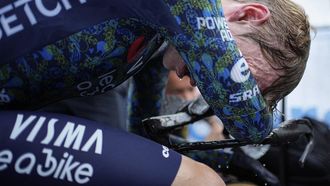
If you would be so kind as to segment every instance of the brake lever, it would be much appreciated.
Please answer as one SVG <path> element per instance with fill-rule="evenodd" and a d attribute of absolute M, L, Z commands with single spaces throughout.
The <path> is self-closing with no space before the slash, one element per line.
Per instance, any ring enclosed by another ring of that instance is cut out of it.
<path fill-rule="evenodd" d="M 159 135 L 169 131 L 173 129 L 181 127 L 185 125 L 193 123 L 197 121 L 213 115 L 214 115 L 214 112 L 204 100 L 201 96 L 199 98 L 181 108 L 177 113 L 173 114 L 153 117 L 147 118 L 143 120 L 142 121 L 143 128 L 146 130 L 147 134 L 154 135 Z"/>
<path fill-rule="evenodd" d="M 151 133 L 152 132 L 160 133 L 162 131 L 166 131 L 192 123 L 205 118 L 213 115 L 213 111 L 210 109 L 205 113 L 201 115 L 191 115 L 185 112 L 180 112 L 175 114 L 160 116 L 152 117 L 142 120 L 143 126 L 149 129 Z"/>

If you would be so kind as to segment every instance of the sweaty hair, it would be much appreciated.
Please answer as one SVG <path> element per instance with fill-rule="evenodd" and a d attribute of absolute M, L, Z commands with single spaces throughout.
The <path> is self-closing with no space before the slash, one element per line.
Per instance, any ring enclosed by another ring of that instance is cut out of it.
<path fill-rule="evenodd" d="M 274 108 L 277 102 L 290 93 L 299 83 L 304 73 L 309 54 L 311 38 L 310 37 L 310 25 L 307 16 L 302 8 L 290 0 L 234 0 L 234 1 L 243 3 L 248 2 L 254 2 L 262 4 L 268 7 L 271 15 L 270 19 L 261 26 L 257 26 L 253 27 L 253 32 L 242 36 L 253 40 L 258 43 L 265 58 L 269 62 L 273 69 L 280 71 L 280 77 L 269 87 L 262 92 L 270 107 Z"/>

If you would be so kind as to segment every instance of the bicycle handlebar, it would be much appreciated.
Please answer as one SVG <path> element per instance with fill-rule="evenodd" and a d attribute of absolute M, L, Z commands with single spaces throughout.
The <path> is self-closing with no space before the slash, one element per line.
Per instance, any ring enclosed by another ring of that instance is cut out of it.
<path fill-rule="evenodd" d="M 309 141 L 299 161 L 303 167 L 306 158 L 313 148 L 313 129 L 309 120 L 303 119 L 284 121 L 280 127 L 273 130 L 261 143 L 255 143 L 247 141 L 242 141 L 234 139 L 228 139 L 219 141 L 199 142 L 189 142 L 182 138 L 169 134 L 171 130 L 175 129 L 213 115 L 213 112 L 207 104 L 199 99 L 186 105 L 176 113 L 171 115 L 167 115 L 148 118 L 142 121 L 143 127 L 150 138 L 179 152 L 182 152 L 196 150 L 208 150 L 249 145 L 261 145 L 265 144 L 278 145 L 286 144 L 294 142 L 301 136 L 305 136 Z"/>

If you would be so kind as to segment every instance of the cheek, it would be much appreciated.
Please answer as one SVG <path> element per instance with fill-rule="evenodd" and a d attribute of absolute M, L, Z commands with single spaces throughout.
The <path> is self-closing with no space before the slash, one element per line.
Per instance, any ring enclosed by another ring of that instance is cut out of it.
<path fill-rule="evenodd" d="M 163 64 L 166 69 L 171 70 L 175 70 L 175 68 L 171 62 L 171 60 L 170 60 L 168 55 L 165 54 L 163 58 Z"/>
<path fill-rule="evenodd" d="M 277 75 L 275 70 L 271 68 L 269 64 L 257 65 L 249 64 L 250 70 L 257 83 L 259 87 L 262 92 L 266 89 L 270 87 L 277 78 L 279 78 L 279 76 Z"/>
<path fill-rule="evenodd" d="M 251 60 L 246 61 L 248 62 L 249 68 L 251 72 L 259 87 L 262 92 L 265 88 L 265 83 L 261 77 L 264 75 L 260 70 L 257 65 L 256 67 L 254 64 L 250 63 Z"/>
<path fill-rule="evenodd" d="M 176 70 L 178 64 L 181 64 L 178 62 L 182 61 L 181 57 L 180 56 L 174 47 L 169 47 L 166 51 L 163 58 L 163 64 L 165 67 L 166 68 L 170 70 Z"/>
<path fill-rule="evenodd" d="M 166 68 L 170 70 L 175 70 L 175 65 L 173 61 L 174 61 L 173 57 L 173 53 L 171 48 L 168 48 L 165 53 L 163 57 L 163 64 L 165 67 Z"/>

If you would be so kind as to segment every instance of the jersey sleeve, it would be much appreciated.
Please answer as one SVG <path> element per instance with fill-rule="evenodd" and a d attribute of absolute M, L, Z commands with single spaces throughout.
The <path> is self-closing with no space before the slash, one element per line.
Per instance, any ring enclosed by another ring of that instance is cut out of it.
<path fill-rule="evenodd" d="M 165 0 L 165 1 L 176 21 L 178 27 L 171 32 L 167 33 L 167 37 L 180 53 L 197 85 L 205 99 L 217 115 L 222 120 L 230 134 L 237 139 L 241 139 L 255 141 L 260 141 L 268 135 L 272 127 L 272 116 L 268 111 L 266 104 L 244 58 L 238 48 L 230 31 L 225 19 L 222 5 L 220 0 Z"/>
<path fill-rule="evenodd" d="M 80 118 L 59 114 L 40 112 L 8 111 L 2 111 L 0 114 L 1 125 L 0 136 L 0 175 L 1 185 L 19 186 L 24 185 L 30 186 L 37 185 L 58 186 L 79 186 L 83 185 L 94 186 L 104 186 L 113 185 L 117 186 L 136 185 L 170 185 L 173 181 L 179 169 L 182 156 L 176 152 L 162 145 L 136 135 L 104 125 L 104 124 Z"/>

